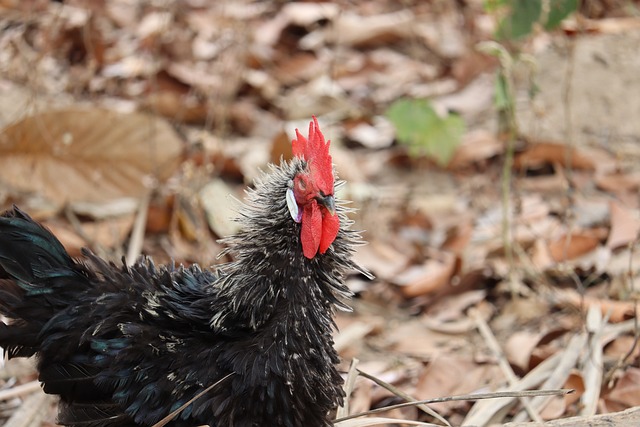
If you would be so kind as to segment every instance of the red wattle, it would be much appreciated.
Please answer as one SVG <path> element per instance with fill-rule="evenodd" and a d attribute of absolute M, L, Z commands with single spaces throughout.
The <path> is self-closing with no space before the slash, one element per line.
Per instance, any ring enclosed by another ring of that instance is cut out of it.
<path fill-rule="evenodd" d="M 301 221 L 302 226 L 301 233 L 301 238 L 304 257 L 311 259 L 316 255 L 321 241 L 323 224 L 322 213 L 321 215 L 320 208 L 315 200 L 311 200 L 304 208 Z"/>
<path fill-rule="evenodd" d="M 326 212 L 323 217 L 322 222 L 322 234 L 319 246 L 319 251 L 323 255 L 335 239 L 338 233 L 340 225 L 339 218 L 337 214 L 331 215 L 330 213 Z"/>

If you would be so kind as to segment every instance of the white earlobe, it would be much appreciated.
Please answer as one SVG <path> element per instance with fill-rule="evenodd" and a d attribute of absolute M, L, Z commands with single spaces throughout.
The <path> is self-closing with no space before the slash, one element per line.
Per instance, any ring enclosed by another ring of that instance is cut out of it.
<path fill-rule="evenodd" d="M 288 188 L 286 192 L 286 198 L 287 206 L 291 216 L 295 222 L 299 223 L 301 220 L 301 214 L 292 189 Z"/>

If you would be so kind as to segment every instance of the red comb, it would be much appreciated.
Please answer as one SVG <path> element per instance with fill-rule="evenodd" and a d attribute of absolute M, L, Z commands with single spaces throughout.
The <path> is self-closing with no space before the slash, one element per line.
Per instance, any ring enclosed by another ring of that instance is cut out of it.
<path fill-rule="evenodd" d="M 326 195 L 333 195 L 333 187 L 334 181 L 332 165 L 332 159 L 329 152 L 330 141 L 326 141 L 321 131 L 316 117 L 312 116 L 313 120 L 309 126 L 309 135 L 307 140 L 296 128 L 296 139 L 292 140 L 292 147 L 293 155 L 303 158 L 309 165 L 311 176 L 320 190 Z"/>

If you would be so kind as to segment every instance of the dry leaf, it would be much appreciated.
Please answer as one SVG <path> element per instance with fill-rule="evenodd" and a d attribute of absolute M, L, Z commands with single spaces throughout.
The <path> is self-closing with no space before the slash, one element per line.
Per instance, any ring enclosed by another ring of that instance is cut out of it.
<path fill-rule="evenodd" d="M 617 17 L 601 19 L 586 19 L 581 16 L 579 20 L 573 17 L 563 20 L 561 26 L 565 32 L 572 34 L 576 33 L 583 34 L 587 31 L 591 33 L 610 34 L 614 34 L 625 33 L 636 30 L 640 28 L 640 21 L 635 15 L 628 17 Z M 610 7 L 607 3 L 603 1 L 602 7 Z"/>
<path fill-rule="evenodd" d="M 384 280 L 392 280 L 405 266 L 408 260 L 406 255 L 398 251 L 391 246 L 384 243 L 378 240 L 374 240 L 367 245 L 358 248 L 354 256 L 359 265 L 361 265 L 369 270 L 377 277 Z"/>
<path fill-rule="evenodd" d="M 453 348 L 459 348 L 466 343 L 467 337 L 463 335 L 457 337 L 447 333 L 443 333 L 431 330 L 421 320 L 413 320 L 398 325 L 393 331 L 389 338 L 392 342 L 392 347 L 395 351 L 406 354 L 426 358 L 432 358 L 439 355 L 446 355 Z"/>
<path fill-rule="evenodd" d="M 556 264 L 550 252 L 549 247 L 543 239 L 536 239 L 532 248 L 531 252 L 531 261 L 535 267 L 541 270 L 544 270 Z"/>
<path fill-rule="evenodd" d="M 508 360 L 511 364 L 520 368 L 524 372 L 528 372 L 531 354 L 540 341 L 542 334 L 529 331 L 516 331 L 510 335 L 504 347 L 505 354 Z"/>
<path fill-rule="evenodd" d="M 558 164 L 565 167 L 569 166 L 574 169 L 591 170 L 595 170 L 594 161 L 586 156 L 582 155 L 579 151 L 562 144 L 550 142 L 539 142 L 529 145 L 525 151 L 517 156 L 514 162 L 514 166 L 518 169 L 534 168 L 549 164 Z"/>
<path fill-rule="evenodd" d="M 422 265 L 410 267 L 393 279 L 394 284 L 401 286 L 400 291 L 407 297 L 414 297 L 435 292 L 448 283 L 455 271 L 456 263 L 456 256 L 452 254 L 444 252 L 440 252 L 438 259 L 435 258 L 429 259 Z"/>
<path fill-rule="evenodd" d="M 232 219 L 236 216 L 238 204 L 233 198 L 234 191 L 221 179 L 217 179 L 212 181 L 202 188 L 199 194 L 201 204 L 204 208 L 209 225 L 216 235 L 221 238 L 235 234 L 240 228 L 240 224 Z"/>
<path fill-rule="evenodd" d="M 364 121 L 359 121 L 350 125 L 345 126 L 346 130 L 346 136 L 350 139 L 359 143 L 365 147 L 375 149 L 388 148 L 393 144 L 395 137 L 395 129 L 388 119 L 382 116 L 376 116 L 371 119 L 371 123 Z"/>
<path fill-rule="evenodd" d="M 625 408 L 632 407 L 640 405 L 640 369 L 635 367 L 630 367 L 625 372 L 622 378 L 619 379 L 612 391 L 605 396 L 605 400 L 624 405 Z"/>
<path fill-rule="evenodd" d="M 636 240 L 639 232 L 640 232 L 640 219 L 635 212 L 614 201 L 610 201 L 611 228 L 606 245 L 609 249 L 615 249 L 626 245 Z"/>
<path fill-rule="evenodd" d="M 415 25 L 416 19 L 415 15 L 408 9 L 402 9 L 401 11 L 370 16 L 363 16 L 348 12 L 339 14 L 333 26 L 328 27 L 328 32 L 325 40 L 339 43 L 343 46 L 351 46 L 355 45 L 360 46 L 370 44 L 383 44 L 383 42 L 391 42 L 409 36 Z"/>
<path fill-rule="evenodd" d="M 151 190 L 155 179 L 164 179 L 171 175 L 180 160 L 182 144 L 178 136 L 167 122 L 141 113 L 122 114 L 100 109 L 70 109 L 61 111 L 47 112 L 26 118 L 4 129 L 0 137 L 0 180 L 14 191 L 37 193 L 58 204 L 81 201 L 102 201 L 124 197 L 139 197 Z"/>
<path fill-rule="evenodd" d="M 634 337 L 629 335 L 623 335 L 616 338 L 605 347 L 605 356 L 609 358 L 617 361 L 629 356 L 631 361 L 640 357 L 640 346 L 638 346 Z"/>
<path fill-rule="evenodd" d="M 555 289 L 554 295 L 558 303 L 562 305 L 568 304 L 574 307 L 579 308 L 586 313 L 591 305 L 596 304 L 600 307 L 602 315 L 608 316 L 610 323 L 617 323 L 630 318 L 635 313 L 635 301 L 620 301 L 580 295 L 576 290 L 570 289 Z"/>
<path fill-rule="evenodd" d="M 462 138 L 462 142 L 457 148 L 451 161 L 448 166 L 449 169 L 457 169 L 467 167 L 475 163 L 488 159 L 497 155 L 504 151 L 504 144 L 492 133 L 486 130 L 476 130 L 468 133 Z"/>
<path fill-rule="evenodd" d="M 595 180 L 598 187 L 603 190 L 614 193 L 629 192 L 636 192 L 640 187 L 640 173 L 623 173 L 617 172 L 610 174 L 597 176 Z"/>
<path fill-rule="evenodd" d="M 550 243 L 548 247 L 551 256 L 554 261 L 559 262 L 574 259 L 593 251 L 599 245 L 599 239 L 591 233 L 586 232 L 576 233 L 571 234 L 570 236 L 565 236 Z"/>
<path fill-rule="evenodd" d="M 467 394 L 491 384 L 497 384 L 502 378 L 498 367 L 494 365 L 480 365 L 470 360 L 453 356 L 447 356 L 434 359 L 421 374 L 416 385 L 415 397 L 420 399 Z M 455 408 L 463 407 L 469 403 L 457 401 L 438 403 L 428 405 L 445 417 Z"/>

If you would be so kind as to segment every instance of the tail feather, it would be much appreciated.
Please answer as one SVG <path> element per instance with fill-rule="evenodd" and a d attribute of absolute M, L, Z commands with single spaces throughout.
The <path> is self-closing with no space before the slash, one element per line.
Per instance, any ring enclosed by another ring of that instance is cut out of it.
<path fill-rule="evenodd" d="M 39 341 L 38 337 L 43 325 L 73 301 L 72 296 L 87 288 L 90 279 L 85 268 L 70 257 L 58 239 L 48 230 L 33 220 L 16 206 L 0 215 L 0 313 L 10 319 L 10 325 L 0 324 L 0 346 L 6 348 L 10 357 L 31 355 L 38 351 Z"/>
<path fill-rule="evenodd" d="M 0 277 L 14 279 L 28 294 L 49 293 L 53 290 L 42 286 L 44 282 L 51 278 L 77 277 L 76 264 L 66 251 L 58 239 L 47 229 L 35 221 L 28 215 L 15 206 L 0 216 Z"/>

